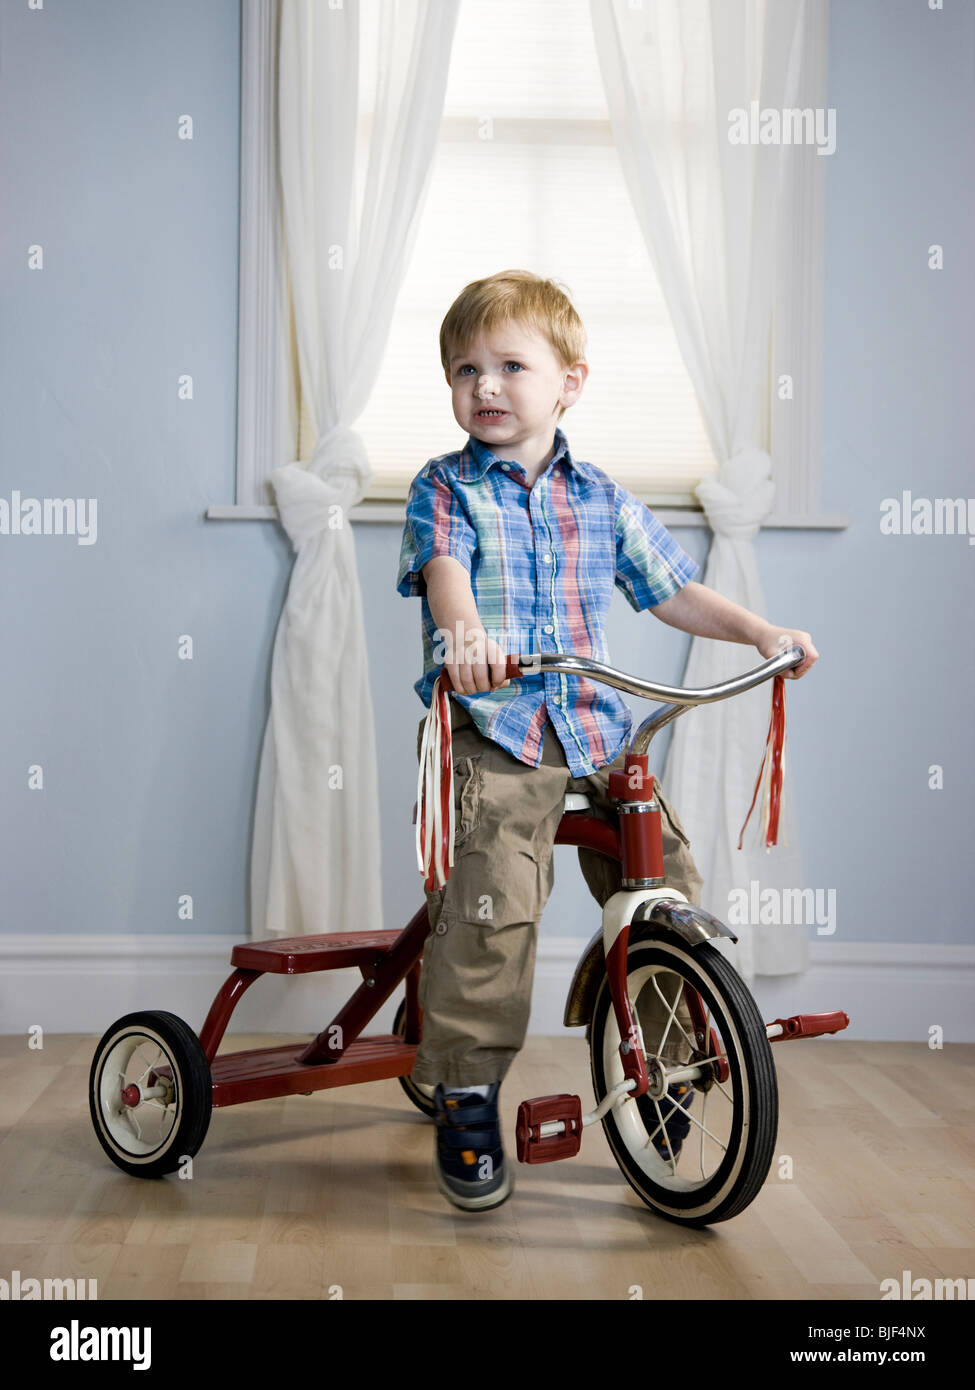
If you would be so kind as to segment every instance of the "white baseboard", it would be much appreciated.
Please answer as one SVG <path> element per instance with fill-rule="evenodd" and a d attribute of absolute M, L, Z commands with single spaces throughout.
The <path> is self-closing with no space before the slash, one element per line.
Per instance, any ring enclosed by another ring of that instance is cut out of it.
<path fill-rule="evenodd" d="M 47 1032 L 101 1035 L 115 1019 L 134 1010 L 161 1009 L 177 1014 L 199 1032 L 216 990 L 230 972 L 230 949 L 240 939 L 223 936 L 109 936 L 0 933 L 0 1034 L 19 1034 L 38 1023 Z M 944 1043 L 975 1042 L 975 946 L 879 943 L 838 943 L 810 942 L 810 968 L 800 975 L 758 978 L 751 985 L 763 1018 L 844 1009 L 851 1017 L 843 1039 L 928 1042 L 931 1027 L 941 1027 Z M 247 990 L 233 1016 L 229 1033 L 316 1033 L 325 1026 L 362 977 L 356 969 L 298 977 L 265 976 Z M 542 937 L 538 946 L 530 1034 L 561 1035 L 564 1004 L 572 975 L 585 943 L 580 937 Z M 401 989 L 369 1025 L 369 1032 L 388 1031 Z"/>

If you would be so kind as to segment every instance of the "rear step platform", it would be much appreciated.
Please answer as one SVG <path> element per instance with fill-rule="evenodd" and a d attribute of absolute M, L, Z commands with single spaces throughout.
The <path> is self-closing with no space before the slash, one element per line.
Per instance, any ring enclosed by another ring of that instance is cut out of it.
<path fill-rule="evenodd" d="M 252 1050 L 216 1055 L 210 1066 L 213 1107 L 222 1107 L 256 1100 L 308 1093 L 340 1086 L 410 1075 L 418 1048 L 396 1035 L 377 1035 L 357 1039 L 351 1043 L 340 1058 L 327 1064 L 300 1064 L 299 1055 L 307 1045 L 307 1040 Z"/>
<path fill-rule="evenodd" d="M 231 963 L 235 968 L 291 975 L 366 965 L 388 952 L 401 935 L 401 931 L 365 931 L 276 939 L 267 941 L 243 943 L 234 947 L 231 956 Z"/>

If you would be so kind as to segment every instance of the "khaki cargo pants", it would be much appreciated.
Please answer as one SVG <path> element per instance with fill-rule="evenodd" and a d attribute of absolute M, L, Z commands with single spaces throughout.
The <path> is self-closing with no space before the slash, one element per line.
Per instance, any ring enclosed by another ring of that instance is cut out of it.
<path fill-rule="evenodd" d="M 411 1078 L 420 1084 L 462 1087 L 501 1081 L 524 1042 L 529 1018 L 539 921 L 554 884 L 553 847 L 567 791 L 587 793 L 596 815 L 609 817 L 613 809 L 607 790 L 609 772 L 623 767 L 625 751 L 611 764 L 588 776 L 573 777 L 551 721 L 546 725 L 541 764 L 534 769 L 480 733 L 466 709 L 450 699 L 455 831 L 454 862 L 446 885 L 426 894 L 431 931 L 425 942 L 419 992 L 423 1031 Z M 660 807 L 666 881 L 698 905 L 702 884 L 683 827 L 655 784 Z M 620 864 L 596 852 L 579 846 L 577 855 L 587 884 L 599 907 L 621 886 Z M 648 1048 L 655 1023 L 667 1019 L 661 1003 L 642 991 L 639 1012 Z M 675 1016 L 689 1034 L 693 1029 L 682 1001 Z M 663 990 L 671 1001 L 679 987 L 669 975 Z M 417 759 L 421 748 L 425 714 L 418 727 Z M 680 1035 L 671 1024 L 670 1035 L 679 1045 Z M 672 1060 L 683 1062 L 687 1055 L 675 1052 Z"/>

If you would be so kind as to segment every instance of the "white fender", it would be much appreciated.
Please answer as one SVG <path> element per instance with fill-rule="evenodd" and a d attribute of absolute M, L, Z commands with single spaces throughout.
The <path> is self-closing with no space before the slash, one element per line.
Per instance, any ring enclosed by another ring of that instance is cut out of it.
<path fill-rule="evenodd" d="M 607 900 L 603 908 L 603 937 L 604 955 L 608 957 L 610 950 L 625 926 L 629 926 L 636 916 L 644 920 L 652 909 L 653 904 L 662 899 L 672 900 L 687 903 L 686 896 L 676 890 L 663 886 L 655 889 L 620 890 Z M 637 913 L 643 907 L 643 913 Z"/>

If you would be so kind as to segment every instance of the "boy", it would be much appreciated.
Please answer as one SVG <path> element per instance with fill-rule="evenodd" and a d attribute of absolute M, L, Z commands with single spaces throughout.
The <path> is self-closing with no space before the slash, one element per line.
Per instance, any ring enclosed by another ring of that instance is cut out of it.
<path fill-rule="evenodd" d="M 631 713 L 615 689 L 574 675 L 541 672 L 505 679 L 506 654 L 567 651 L 609 662 L 602 633 L 615 585 L 637 611 L 650 608 L 663 622 L 691 633 L 755 645 L 765 659 L 778 653 L 784 640 L 802 643 L 807 653 L 800 676 L 818 657 L 807 632 L 778 628 L 692 580 L 699 569 L 641 502 L 601 470 L 573 458 L 557 421 L 580 397 L 588 372 L 583 325 L 561 288 L 526 271 L 508 271 L 468 284 L 451 307 L 440 329 L 440 349 L 455 418 L 469 436 L 464 449 L 430 460 L 411 485 L 397 579 L 398 593 L 422 596 L 424 674 L 414 687 L 427 708 L 442 661 L 455 689 L 450 701 L 455 809 L 454 865 L 445 887 L 426 894 L 430 921 L 418 993 L 424 1021 L 412 1079 L 435 1087 L 436 1123 L 435 1172 L 441 1192 L 461 1210 L 484 1211 L 501 1204 L 513 1190 L 498 1120 L 497 1091 L 527 1031 L 538 924 L 554 883 L 552 851 L 566 791 L 585 791 L 598 814 L 609 814 L 608 773 L 622 766 L 631 731 Z M 668 882 L 698 904 L 702 885 L 683 828 L 657 786 Z M 619 865 L 582 848 L 578 858 L 590 890 L 601 906 L 620 886 Z M 659 1150 L 677 1152 L 690 1126 L 685 1113 L 695 1093 L 686 1085 L 673 1091 Z"/>

